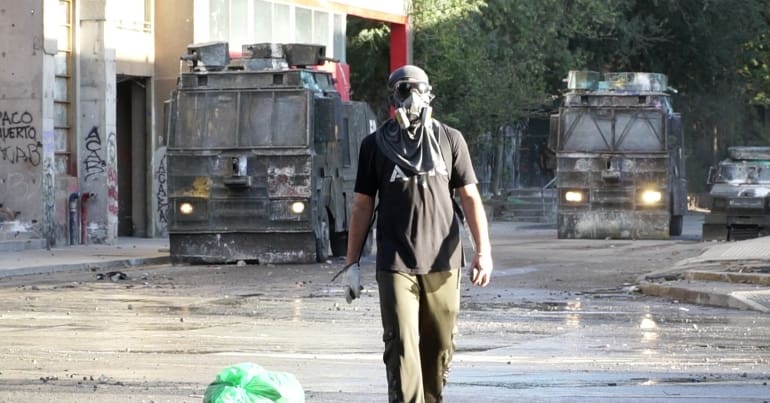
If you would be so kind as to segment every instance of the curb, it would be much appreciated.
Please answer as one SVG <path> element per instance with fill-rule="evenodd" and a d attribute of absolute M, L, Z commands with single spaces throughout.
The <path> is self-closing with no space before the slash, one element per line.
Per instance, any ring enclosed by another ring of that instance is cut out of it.
<path fill-rule="evenodd" d="M 655 283 L 643 281 L 638 284 L 640 290 L 644 295 L 662 297 L 692 304 L 746 310 L 752 310 L 766 313 L 770 312 L 770 289 L 764 289 L 751 285 L 732 283 L 721 283 L 709 281 L 691 280 L 675 281 L 665 283 Z"/>
<path fill-rule="evenodd" d="M 743 284 L 751 284 L 759 286 L 770 286 L 770 274 L 764 273 L 742 272 L 729 272 L 719 271 L 719 272 L 695 270 L 689 270 L 684 273 L 684 278 L 688 280 L 694 280 L 720 282 Z"/>
<path fill-rule="evenodd" d="M 29 275 L 51 274 L 53 273 L 68 272 L 89 271 L 95 269 L 122 268 L 146 265 L 153 265 L 168 264 L 172 262 L 170 256 L 160 256 L 158 257 L 151 257 L 143 258 L 143 257 L 104 261 L 68 264 L 26 267 L 22 268 L 4 270 L 0 271 L 0 278 Z"/>

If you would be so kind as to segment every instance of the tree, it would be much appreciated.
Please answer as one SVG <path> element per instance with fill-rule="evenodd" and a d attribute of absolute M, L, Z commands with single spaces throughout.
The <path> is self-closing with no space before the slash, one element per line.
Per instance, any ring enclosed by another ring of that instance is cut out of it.
<path fill-rule="evenodd" d="M 349 16 L 347 26 L 347 61 L 351 68 L 351 90 L 353 99 L 367 102 L 374 110 L 380 120 L 386 119 L 389 112 L 387 94 L 385 90 L 385 84 L 389 75 L 389 55 L 390 29 L 388 25 L 380 22 L 366 20 Z"/>
<path fill-rule="evenodd" d="M 582 52 L 572 52 L 569 47 L 571 35 L 597 39 L 615 20 L 618 14 L 602 0 L 544 0 L 536 2 L 525 0 L 491 0 L 483 2 L 421 0 L 414 2 L 414 48 L 415 60 L 425 66 L 431 75 L 438 97 L 435 102 L 435 107 L 446 122 L 461 129 L 477 154 L 495 155 L 497 159 L 504 157 L 502 147 L 510 128 L 525 125 L 532 110 L 543 110 L 552 107 L 554 95 L 570 68 L 583 68 L 587 59 Z M 495 161 L 491 192 L 497 193 L 496 185 L 502 176 L 500 161 Z M 511 151 L 516 152 L 516 141 L 512 141 Z"/>
<path fill-rule="evenodd" d="M 739 74 L 745 82 L 744 91 L 752 104 L 766 106 L 770 105 L 770 35 L 763 32 L 753 39 L 745 43 L 742 48 L 740 54 L 740 63 Z"/>
<path fill-rule="evenodd" d="M 686 159 L 691 191 L 704 191 L 707 168 L 722 158 L 728 146 L 745 144 L 762 135 L 757 130 L 755 110 L 749 106 L 751 96 L 747 92 L 747 82 L 740 72 L 745 62 L 746 44 L 757 40 L 768 28 L 768 0 L 748 0 L 737 3 L 722 1 L 690 1 L 659 0 L 647 2 L 639 1 L 629 11 L 655 26 L 661 37 L 650 47 L 629 57 L 628 61 L 632 66 L 666 73 L 679 92 L 674 99 L 675 108 L 682 113 L 686 139 Z"/>
<path fill-rule="evenodd" d="M 770 0 L 746 0 L 739 2 L 715 0 L 413 0 L 410 16 L 413 23 L 414 61 L 429 73 L 436 96 L 433 106 L 441 120 L 462 130 L 472 147 L 482 151 L 499 144 L 498 128 L 525 121 L 533 110 L 547 108 L 563 89 L 568 70 L 590 69 L 600 71 L 648 71 L 666 74 L 678 93 L 674 98 L 674 106 L 683 116 L 688 177 L 693 191 L 703 190 L 706 167 L 719 158 L 728 145 L 765 144 L 769 143 L 767 107 L 770 102 Z M 354 92 L 387 107 L 382 88 L 387 76 L 389 31 L 387 25 L 357 22 L 348 26 L 352 36 L 348 54 L 351 60 Z"/>

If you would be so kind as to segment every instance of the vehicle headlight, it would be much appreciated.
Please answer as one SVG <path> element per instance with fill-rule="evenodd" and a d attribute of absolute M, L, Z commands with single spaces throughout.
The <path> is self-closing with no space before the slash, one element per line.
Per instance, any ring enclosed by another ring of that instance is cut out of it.
<path fill-rule="evenodd" d="M 565 201 L 573 203 L 582 203 L 585 199 L 584 195 L 582 191 L 573 190 L 569 190 L 564 193 L 564 197 Z"/>
<path fill-rule="evenodd" d="M 651 205 L 660 203 L 662 200 L 662 192 L 655 190 L 644 190 L 641 195 L 641 203 L 645 205 Z"/>
<path fill-rule="evenodd" d="M 305 203 L 301 201 L 296 201 L 291 204 L 291 211 L 296 214 L 300 214 L 304 212 L 305 208 Z"/>
<path fill-rule="evenodd" d="M 188 202 L 184 202 L 179 205 L 179 211 L 180 213 L 185 215 L 189 215 L 193 213 L 194 209 L 192 204 Z"/>
<path fill-rule="evenodd" d="M 309 214 L 311 206 L 309 200 L 287 199 L 274 199 L 269 201 L 269 220 L 274 221 L 307 222 L 310 218 Z"/>

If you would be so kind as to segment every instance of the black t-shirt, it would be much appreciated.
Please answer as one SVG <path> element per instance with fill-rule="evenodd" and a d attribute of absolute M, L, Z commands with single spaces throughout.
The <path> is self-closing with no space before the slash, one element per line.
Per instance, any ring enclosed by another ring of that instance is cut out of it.
<path fill-rule="evenodd" d="M 451 270 L 462 266 L 462 250 L 459 232 L 459 222 L 454 213 L 452 202 L 452 191 L 456 188 L 477 183 L 466 142 L 458 130 L 436 122 L 445 129 L 434 131 L 443 154 L 451 150 L 451 156 L 442 155 L 452 173 L 432 171 L 428 174 L 418 175 L 388 159 L 378 148 L 374 133 L 363 139 L 360 150 L 355 192 L 379 198 L 377 224 L 377 269 L 418 274 Z"/>

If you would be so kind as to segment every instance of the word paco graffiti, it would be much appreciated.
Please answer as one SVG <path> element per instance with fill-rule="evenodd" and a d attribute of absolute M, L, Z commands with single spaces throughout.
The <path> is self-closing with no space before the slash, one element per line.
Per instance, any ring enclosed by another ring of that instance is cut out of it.
<path fill-rule="evenodd" d="M 4 142 L 10 139 L 21 139 L 36 140 L 37 136 L 36 130 L 31 124 L 33 121 L 32 115 L 28 112 L 21 112 L 23 113 L 14 112 L 10 113 L 6 112 L 0 112 L 0 137 Z"/>
<path fill-rule="evenodd" d="M 36 129 L 33 125 L 34 118 L 30 112 L 16 112 L 0 111 L 0 161 L 8 162 L 14 164 L 25 162 L 37 167 L 42 162 L 42 145 L 38 139 Z"/>

